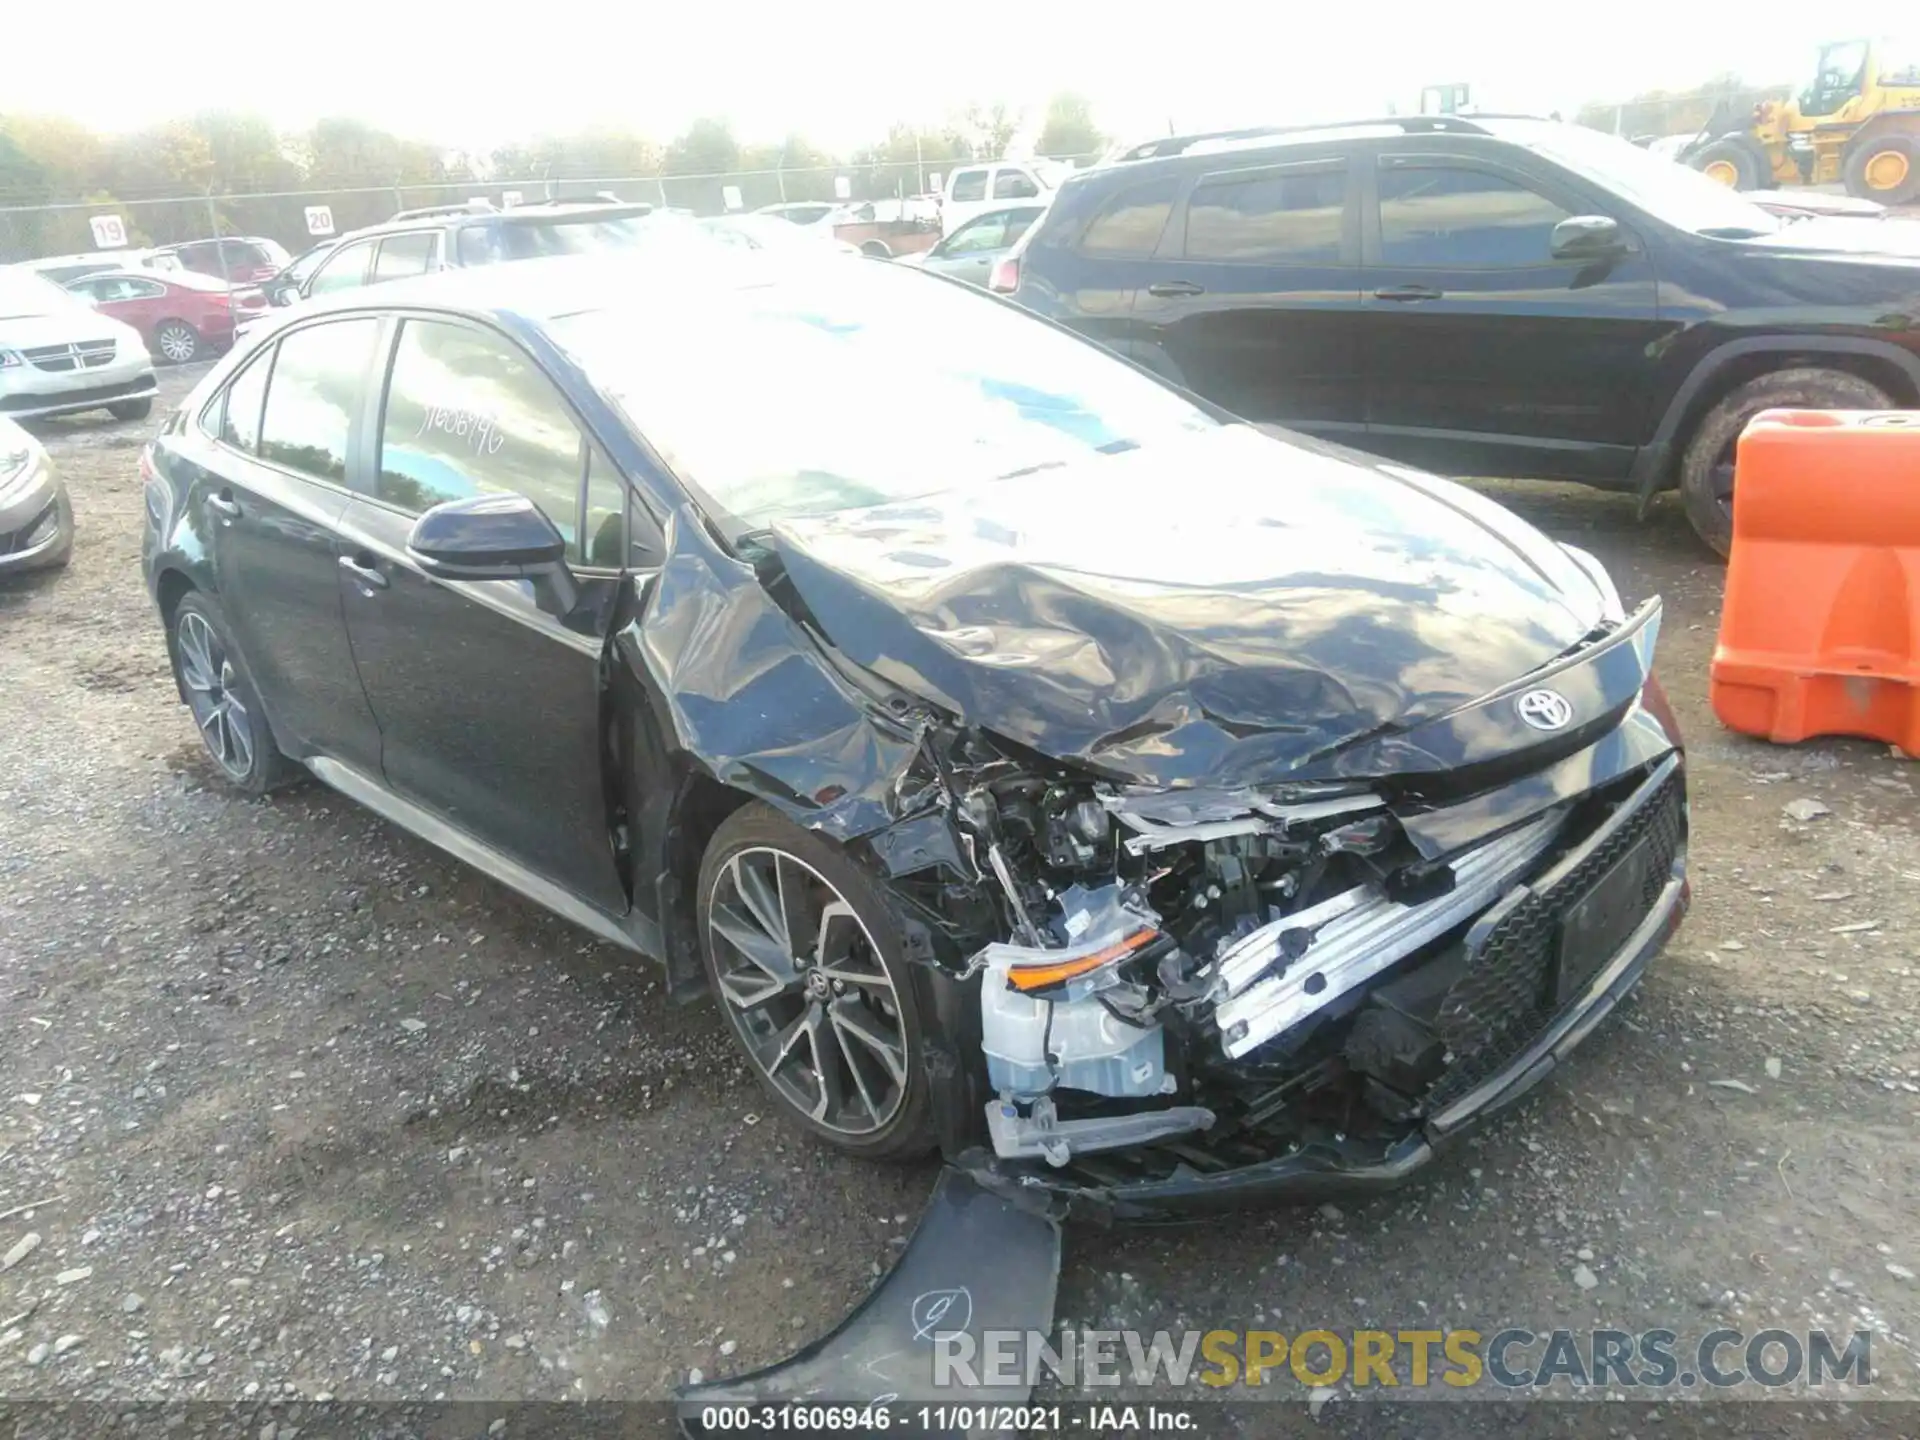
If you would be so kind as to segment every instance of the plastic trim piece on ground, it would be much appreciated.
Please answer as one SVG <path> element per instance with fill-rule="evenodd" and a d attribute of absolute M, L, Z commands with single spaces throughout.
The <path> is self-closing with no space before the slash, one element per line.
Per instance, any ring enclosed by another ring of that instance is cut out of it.
<path fill-rule="evenodd" d="M 811 1400 L 864 1405 L 884 1401 L 894 1408 L 893 1434 L 903 1433 L 901 1406 L 925 1402 L 948 1406 L 979 1402 L 1018 1404 L 1028 1399 L 1028 1389 L 1004 1386 L 934 1385 L 934 1337 L 966 1332 L 976 1341 L 971 1358 L 977 1369 L 986 1331 L 1051 1331 L 1062 1251 L 1057 1222 L 985 1190 L 960 1171 L 945 1169 L 900 1262 L 836 1329 L 785 1361 L 733 1379 L 683 1388 L 675 1395 L 681 1434 L 704 1438 L 702 1414 L 715 1406 L 775 1404 Z"/>

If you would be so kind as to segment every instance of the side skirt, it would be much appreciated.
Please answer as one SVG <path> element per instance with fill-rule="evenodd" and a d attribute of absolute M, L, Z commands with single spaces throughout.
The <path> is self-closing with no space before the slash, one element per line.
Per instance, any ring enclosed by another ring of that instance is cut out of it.
<path fill-rule="evenodd" d="M 485 842 L 452 825 L 355 768 L 326 757 L 310 757 L 303 762 L 318 779 L 391 822 L 434 845 L 559 916 L 619 946 L 656 959 L 662 953 L 658 925 L 636 913 L 621 921 L 578 899 L 571 892 L 532 871 Z"/>

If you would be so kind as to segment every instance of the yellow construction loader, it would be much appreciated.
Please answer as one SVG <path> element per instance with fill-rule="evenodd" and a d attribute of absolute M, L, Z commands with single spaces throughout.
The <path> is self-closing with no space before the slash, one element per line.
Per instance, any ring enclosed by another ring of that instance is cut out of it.
<path fill-rule="evenodd" d="M 1740 190 L 1772 188 L 1780 184 L 1843 184 L 1850 194 L 1888 204 L 1907 204 L 1920 200 L 1920 53 L 1892 42 L 1857 39 L 1830 43 L 1820 48 L 1815 80 L 1795 98 L 1756 104 L 1748 118 L 1717 112 L 1682 158 L 1713 178 Z"/>

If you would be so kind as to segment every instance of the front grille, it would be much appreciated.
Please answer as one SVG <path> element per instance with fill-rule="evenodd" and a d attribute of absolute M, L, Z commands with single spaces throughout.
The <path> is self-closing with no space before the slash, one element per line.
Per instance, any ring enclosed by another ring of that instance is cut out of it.
<path fill-rule="evenodd" d="M 100 366 L 113 361 L 116 345 L 112 339 L 66 344 L 25 348 L 21 353 L 27 361 L 43 371 L 59 373 Z"/>
<path fill-rule="evenodd" d="M 1677 767 L 1643 803 L 1569 873 L 1546 889 L 1527 893 L 1468 952 L 1467 968 L 1443 999 L 1434 1024 L 1454 1059 L 1425 1099 L 1429 1114 L 1437 1112 L 1500 1072 L 1546 1027 L 1557 1011 L 1555 965 L 1562 920 L 1617 863 L 1643 841 L 1651 847 L 1633 916 L 1636 924 L 1652 907 L 1668 881 L 1683 832 L 1681 775 Z M 1585 969 L 1569 979 L 1582 986 L 1609 957 L 1603 953 L 1566 957 Z"/>

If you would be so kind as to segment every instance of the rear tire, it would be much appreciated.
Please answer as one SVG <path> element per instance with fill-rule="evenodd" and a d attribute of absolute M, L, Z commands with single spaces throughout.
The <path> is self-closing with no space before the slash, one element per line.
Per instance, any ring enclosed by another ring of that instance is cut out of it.
<path fill-rule="evenodd" d="M 749 803 L 723 821 L 707 848 L 698 884 L 698 921 L 709 984 L 761 1086 L 786 1117 L 843 1153 L 866 1159 L 907 1160 L 926 1154 L 935 1144 L 921 1019 L 903 931 L 879 885 L 832 843 L 792 824 L 764 803 Z"/>
<path fill-rule="evenodd" d="M 893 258 L 890 248 L 883 242 L 875 239 L 871 239 L 862 243 L 860 247 L 863 254 L 871 258 L 886 259 Z"/>
<path fill-rule="evenodd" d="M 200 354 L 202 346 L 201 337 L 191 325 L 177 320 L 167 320 L 157 328 L 154 335 L 155 349 L 167 363 L 178 365 L 191 362 Z"/>
<path fill-rule="evenodd" d="M 151 396 L 134 400 L 112 403 L 107 407 L 110 414 L 115 420 L 128 421 L 144 419 L 150 415 L 153 401 Z"/>
<path fill-rule="evenodd" d="M 1806 367 L 1768 373 L 1737 387 L 1716 404 L 1700 421 L 1685 449 L 1681 464 L 1680 488 L 1686 515 L 1698 535 L 1723 558 L 1729 553 L 1732 541 L 1735 446 L 1748 421 L 1765 409 L 1780 408 L 1879 410 L 1893 407 L 1891 397 L 1872 383 L 1847 371 Z"/>
<path fill-rule="evenodd" d="M 303 771 L 281 753 L 273 737 L 257 693 L 232 642 L 224 614 L 210 596 L 191 590 L 175 605 L 168 632 L 168 646 L 175 677 L 209 757 L 227 782 L 247 794 L 262 795 L 299 777 Z"/>
<path fill-rule="evenodd" d="M 1883 133 L 1868 139 L 1856 141 L 1844 164 L 1845 187 L 1850 195 L 1892 206 L 1907 205 L 1920 199 L 1920 138 L 1897 133 Z"/>
<path fill-rule="evenodd" d="M 1692 166 L 1716 181 L 1738 191 L 1750 191 L 1764 188 L 1772 176 L 1763 154 L 1751 141 L 1738 137 L 1731 137 L 1712 142 L 1690 158 Z"/>

